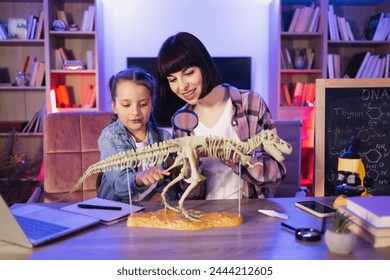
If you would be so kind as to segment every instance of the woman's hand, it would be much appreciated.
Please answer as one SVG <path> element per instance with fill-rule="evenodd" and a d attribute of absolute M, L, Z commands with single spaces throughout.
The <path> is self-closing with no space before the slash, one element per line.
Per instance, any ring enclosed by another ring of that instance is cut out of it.
<path fill-rule="evenodd" d="M 140 172 L 136 175 L 135 181 L 138 186 L 147 185 L 145 186 L 150 186 L 155 183 L 158 182 L 164 178 L 164 176 L 169 176 L 170 172 L 160 168 L 156 167 L 151 167 L 151 168 L 144 170 Z"/>

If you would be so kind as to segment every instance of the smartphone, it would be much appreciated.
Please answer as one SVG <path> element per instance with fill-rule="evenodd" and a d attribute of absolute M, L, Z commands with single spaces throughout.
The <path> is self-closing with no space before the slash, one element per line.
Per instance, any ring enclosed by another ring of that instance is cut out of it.
<path fill-rule="evenodd" d="M 316 201 L 299 201 L 294 204 L 299 208 L 303 209 L 311 214 L 321 218 L 324 217 L 328 217 L 333 215 L 336 210 L 336 209 L 332 207 Z"/>

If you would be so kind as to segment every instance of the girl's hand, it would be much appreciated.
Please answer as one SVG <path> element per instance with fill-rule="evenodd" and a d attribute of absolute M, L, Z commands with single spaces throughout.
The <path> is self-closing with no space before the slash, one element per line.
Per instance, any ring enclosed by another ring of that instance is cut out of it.
<path fill-rule="evenodd" d="M 150 186 L 155 183 L 158 182 L 164 178 L 164 176 L 169 176 L 170 172 L 160 168 L 156 167 L 151 167 L 151 168 L 144 170 L 140 172 L 136 175 L 135 181 L 138 186 L 147 185 L 145 186 Z"/>

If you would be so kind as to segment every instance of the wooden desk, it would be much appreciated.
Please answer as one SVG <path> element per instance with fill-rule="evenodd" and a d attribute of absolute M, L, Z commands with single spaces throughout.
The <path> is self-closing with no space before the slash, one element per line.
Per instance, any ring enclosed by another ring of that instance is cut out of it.
<path fill-rule="evenodd" d="M 201 231 L 179 231 L 144 228 L 127 228 L 125 221 L 110 226 L 98 225 L 74 234 L 38 248 L 30 249 L 0 241 L 0 259 L 67 259 L 130 259 L 146 260 L 151 259 L 182 259 L 186 260 L 197 259 L 201 260 L 210 259 L 230 259 L 237 260 L 252 259 L 279 260 L 296 259 L 300 260 L 315 259 L 390 259 L 390 248 L 375 249 L 369 244 L 359 238 L 357 246 L 352 254 L 346 256 L 333 254 L 327 250 L 324 240 L 313 243 L 305 243 L 295 240 L 294 233 L 281 227 L 279 223 L 283 221 L 295 227 L 311 227 L 321 229 L 321 219 L 315 217 L 294 206 L 295 201 L 303 198 L 277 198 L 262 200 L 243 200 L 241 210 L 245 223 L 240 227 L 212 229 Z M 188 209 L 192 207 L 204 211 L 238 211 L 237 200 L 201 201 L 193 201 L 187 200 L 186 205 Z M 266 216 L 258 212 L 258 209 L 271 209 L 288 214 L 288 221 Z M 160 203 L 150 202 L 145 202 L 146 211 L 153 211 L 161 208 Z M 315 199 L 331 204 L 333 199 L 324 197 Z"/>

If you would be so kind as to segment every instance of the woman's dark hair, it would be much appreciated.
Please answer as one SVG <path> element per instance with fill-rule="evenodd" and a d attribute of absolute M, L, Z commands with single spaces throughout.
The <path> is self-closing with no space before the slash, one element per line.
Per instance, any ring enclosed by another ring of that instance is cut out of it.
<path fill-rule="evenodd" d="M 155 102 L 157 93 L 157 89 L 155 78 L 150 74 L 143 69 L 136 66 L 133 66 L 121 71 L 111 77 L 109 81 L 109 87 L 111 95 L 111 100 L 115 103 L 117 92 L 118 83 L 121 81 L 132 81 L 138 85 L 142 85 L 146 87 L 150 92 L 152 99 L 153 105 Z M 159 142 L 163 140 L 162 139 L 151 113 L 149 122 L 152 126 L 153 129 L 157 134 Z M 115 113 L 112 120 L 112 122 L 116 121 L 118 117 Z"/>
<path fill-rule="evenodd" d="M 163 44 L 159 51 L 157 60 L 158 74 L 157 81 L 158 79 L 160 98 L 164 99 L 164 98 L 167 93 L 174 94 L 171 90 L 167 78 L 167 76 L 173 73 L 180 71 L 185 68 L 195 66 L 200 68 L 202 75 L 202 91 L 200 98 L 204 97 L 216 86 L 221 83 L 221 75 L 209 53 L 203 44 L 198 38 L 191 34 L 186 32 L 181 32 L 168 38 Z"/>

